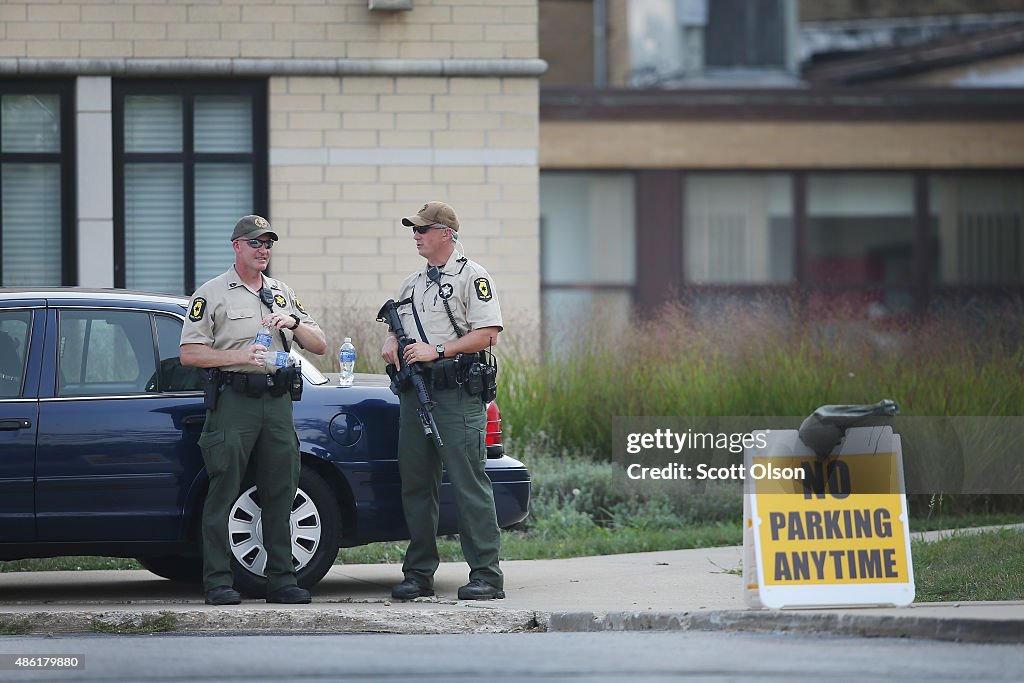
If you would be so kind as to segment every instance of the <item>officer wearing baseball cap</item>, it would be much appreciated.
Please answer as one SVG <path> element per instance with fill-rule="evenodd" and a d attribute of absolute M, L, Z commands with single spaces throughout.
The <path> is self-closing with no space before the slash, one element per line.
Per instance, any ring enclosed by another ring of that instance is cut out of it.
<path fill-rule="evenodd" d="M 277 351 L 288 351 L 293 342 L 316 355 L 326 351 L 326 339 L 318 324 L 303 308 L 290 286 L 265 275 L 278 236 L 264 217 L 249 214 L 237 221 L 230 237 L 236 261 L 225 273 L 205 283 L 193 294 L 181 336 L 180 357 L 182 364 L 219 370 L 215 376 L 220 378 L 210 393 L 216 398 L 209 409 L 199 442 L 210 479 L 202 519 L 205 603 L 217 605 L 239 604 L 242 596 L 234 589 L 228 535 L 228 516 L 250 459 L 254 461 L 262 514 L 263 541 L 266 552 L 266 602 L 294 604 L 310 602 L 310 592 L 298 586 L 292 562 L 290 519 L 300 468 L 298 441 L 293 424 L 291 396 L 284 390 L 295 378 L 296 368 L 288 367 L 276 372 L 264 362 L 267 355 Z M 253 342 L 264 324 L 272 330 L 269 348 Z"/>
<path fill-rule="evenodd" d="M 460 223 L 452 207 L 441 201 L 429 201 L 415 214 L 402 218 L 402 224 L 411 228 L 417 251 L 426 261 L 424 267 L 411 274 L 399 287 L 395 300 L 400 302 L 410 298 L 412 303 L 398 307 L 403 329 L 418 341 L 406 347 L 404 361 L 430 366 L 431 396 L 437 407 L 432 412 L 445 445 L 440 447 L 424 434 L 416 409 L 419 403 L 411 386 L 400 391 L 400 423 L 398 455 L 404 513 L 411 539 L 403 565 L 404 581 L 391 589 L 394 599 L 408 599 L 433 595 L 433 576 L 439 564 L 436 536 L 438 525 L 438 493 L 444 464 L 457 504 L 462 551 L 470 568 L 469 583 L 458 589 L 459 600 L 504 599 L 503 574 L 499 566 L 500 535 L 497 524 L 491 483 L 485 472 L 486 392 L 476 393 L 465 379 L 466 368 L 478 361 L 478 354 L 494 345 L 503 327 L 500 307 L 492 278 L 481 265 L 464 257 L 456 248 Z M 393 332 L 385 340 L 381 354 L 387 363 L 398 365 L 398 342 Z"/>
<path fill-rule="evenodd" d="M 451 229 L 457 232 L 459 228 L 459 221 L 452 207 L 442 201 L 430 201 L 425 204 L 421 210 L 414 215 L 403 218 L 401 223 L 407 227 L 419 226 L 423 227 L 437 224 Z"/>
<path fill-rule="evenodd" d="M 246 215 L 237 221 L 233 230 L 231 238 L 232 242 L 239 239 L 253 239 L 266 235 L 275 242 L 279 240 L 278 235 L 272 231 L 269 222 L 261 216 L 255 215 Z"/>

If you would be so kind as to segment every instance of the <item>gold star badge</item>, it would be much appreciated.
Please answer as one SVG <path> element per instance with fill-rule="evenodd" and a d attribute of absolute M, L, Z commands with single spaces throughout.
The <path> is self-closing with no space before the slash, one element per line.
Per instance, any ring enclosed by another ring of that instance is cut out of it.
<path fill-rule="evenodd" d="M 205 313 L 207 303 L 204 298 L 199 297 L 193 301 L 190 307 L 189 320 L 196 322 L 202 319 Z"/>

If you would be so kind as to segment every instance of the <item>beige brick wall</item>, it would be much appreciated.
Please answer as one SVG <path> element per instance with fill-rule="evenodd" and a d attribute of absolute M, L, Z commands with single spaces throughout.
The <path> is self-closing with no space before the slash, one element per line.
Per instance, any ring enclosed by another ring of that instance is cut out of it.
<path fill-rule="evenodd" d="M 1020 168 L 1024 163 L 1024 123 L 987 121 L 967 123 L 951 122 L 699 122 L 691 121 L 647 122 L 589 122 L 544 121 L 540 130 L 540 166 L 546 169 L 619 168 L 623 169 L 676 168 L 768 169 L 779 168 Z"/>
<path fill-rule="evenodd" d="M 283 240 L 274 253 L 274 274 L 294 287 L 310 309 L 319 308 L 330 333 L 374 323 L 365 317 L 389 298 L 403 277 L 423 264 L 401 219 L 433 198 L 451 202 L 459 214 L 466 254 L 490 270 L 498 286 L 507 325 L 518 327 L 523 335 L 537 337 L 539 299 L 538 168 L 538 89 L 536 77 L 278 77 L 269 78 L 270 178 L 270 218 Z M 0 58 L 60 59 L 115 58 L 208 59 L 212 58 L 470 60 L 537 59 L 537 0 L 415 0 L 412 12 L 370 12 L 366 0 L 4 0 L 0 5 Z"/>
<path fill-rule="evenodd" d="M 370 12 L 366 0 L 105 0 L 64 0 L 56 2 L 6 1 L 0 4 L 0 57 L 61 58 L 325 58 L 492 59 L 537 57 L 537 0 L 416 0 L 412 12 Z"/>
<path fill-rule="evenodd" d="M 538 170 L 536 161 L 538 132 L 538 85 L 534 78 L 335 78 L 279 77 L 270 80 L 270 214 L 282 240 L 274 255 L 275 273 L 297 289 L 307 304 L 329 309 L 342 299 L 364 316 L 371 307 L 374 313 L 409 272 L 424 265 L 414 248 L 410 231 L 398 221 L 432 199 L 448 201 L 457 211 L 462 227 L 459 233 L 468 256 L 484 265 L 496 279 L 507 323 L 523 330 L 537 324 L 539 300 Z"/>

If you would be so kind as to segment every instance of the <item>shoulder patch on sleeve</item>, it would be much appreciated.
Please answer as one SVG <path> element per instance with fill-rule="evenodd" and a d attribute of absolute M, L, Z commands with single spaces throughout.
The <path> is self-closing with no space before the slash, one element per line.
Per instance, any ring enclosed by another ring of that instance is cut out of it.
<path fill-rule="evenodd" d="M 482 301 L 488 301 L 492 299 L 493 295 L 490 284 L 487 278 L 481 278 L 474 279 L 474 285 L 477 298 Z"/>
<path fill-rule="evenodd" d="M 285 307 L 286 303 L 286 299 L 280 294 L 275 294 L 274 297 L 274 301 L 278 307 Z"/>
<path fill-rule="evenodd" d="M 204 317 L 207 305 L 207 301 L 203 297 L 195 298 L 190 306 L 189 319 L 194 322 L 200 321 Z"/>
<path fill-rule="evenodd" d="M 296 297 L 295 299 L 295 303 L 296 307 L 299 311 L 301 313 L 305 315 L 307 313 L 306 312 L 300 300 Z"/>

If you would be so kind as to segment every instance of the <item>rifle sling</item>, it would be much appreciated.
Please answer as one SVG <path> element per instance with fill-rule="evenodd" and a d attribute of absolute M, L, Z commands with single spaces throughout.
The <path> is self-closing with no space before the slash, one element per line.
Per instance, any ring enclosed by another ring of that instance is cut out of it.
<path fill-rule="evenodd" d="M 412 310 L 417 327 L 418 330 L 424 343 L 431 344 L 426 334 L 422 325 L 415 306 L 415 288 L 414 286 L 410 297 Z"/>

